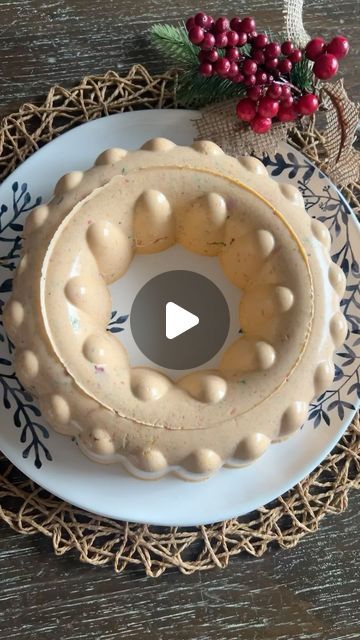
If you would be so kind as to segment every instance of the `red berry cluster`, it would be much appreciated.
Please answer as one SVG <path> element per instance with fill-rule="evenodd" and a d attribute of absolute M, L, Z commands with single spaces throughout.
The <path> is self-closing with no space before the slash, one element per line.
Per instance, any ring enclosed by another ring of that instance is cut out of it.
<path fill-rule="evenodd" d="M 314 62 L 313 72 L 316 78 L 323 80 L 327 80 L 331 78 L 337 73 L 339 65 L 339 61 L 346 56 L 349 50 L 349 41 L 344 37 L 339 35 L 335 37 L 328 43 L 321 37 L 317 37 L 309 41 L 305 48 L 305 55 L 307 59 Z"/>
<path fill-rule="evenodd" d="M 258 87 L 253 87 L 252 91 L 247 91 L 248 97 L 239 101 L 236 111 L 239 118 L 243 121 L 248 122 L 255 133 L 265 133 L 271 128 L 274 117 L 281 122 L 287 122 L 295 120 L 300 115 L 310 115 L 316 111 L 318 107 L 318 100 L 315 94 L 303 94 L 296 103 L 291 93 L 291 87 L 286 84 L 282 84 L 273 82 L 263 91 L 254 93 L 254 89 L 262 89 Z"/>
<path fill-rule="evenodd" d="M 306 58 L 314 62 L 313 74 L 319 79 L 328 79 L 337 72 L 339 60 L 347 54 L 349 48 L 348 41 L 341 36 L 337 36 L 328 44 L 321 38 L 312 39 L 303 52 L 289 40 L 282 42 L 270 41 L 266 33 L 257 33 L 255 19 L 250 16 L 243 18 L 236 16 L 230 20 L 224 16 L 214 19 L 201 11 L 186 21 L 189 40 L 200 48 L 198 56 L 200 61 L 199 72 L 208 77 L 215 75 L 245 86 L 247 96 L 237 104 L 237 117 L 249 124 L 256 133 L 264 133 L 271 128 L 273 119 L 283 122 L 295 120 L 299 115 L 312 115 L 319 107 L 318 99 L 314 93 L 304 93 L 291 83 L 290 75 L 294 65 L 300 62 L 304 53 Z"/>
<path fill-rule="evenodd" d="M 201 48 L 199 55 L 200 64 L 199 71 L 204 76 L 217 75 L 228 78 L 237 83 L 242 83 L 249 87 L 268 83 L 282 74 L 289 74 L 294 63 L 299 62 L 302 56 L 300 50 L 295 48 L 291 42 L 285 42 L 281 45 L 277 42 L 270 42 L 265 33 L 257 33 L 255 19 L 249 16 L 242 19 L 237 15 L 229 21 L 226 17 L 222 16 L 215 20 L 203 12 L 199 12 L 194 16 L 189 18 L 186 23 L 190 41 Z M 246 44 L 251 45 L 251 51 L 249 55 L 245 55 L 241 50 Z"/>

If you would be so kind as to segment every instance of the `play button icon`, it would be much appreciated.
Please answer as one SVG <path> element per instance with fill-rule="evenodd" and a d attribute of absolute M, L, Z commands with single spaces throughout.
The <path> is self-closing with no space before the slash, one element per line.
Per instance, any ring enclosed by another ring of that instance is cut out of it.
<path fill-rule="evenodd" d="M 133 338 L 137 346 L 147 359 L 156 365 L 173 370 L 184 370 L 196 368 L 206 363 L 214 357 L 224 344 L 229 331 L 230 317 L 229 310 L 224 295 L 211 280 L 196 272 L 184 270 L 175 270 L 162 273 L 152 278 L 140 289 L 133 302 L 130 314 L 130 325 Z"/>
<path fill-rule="evenodd" d="M 199 324 L 199 318 L 195 315 L 173 302 L 166 303 L 166 337 L 171 340 L 188 331 Z"/>

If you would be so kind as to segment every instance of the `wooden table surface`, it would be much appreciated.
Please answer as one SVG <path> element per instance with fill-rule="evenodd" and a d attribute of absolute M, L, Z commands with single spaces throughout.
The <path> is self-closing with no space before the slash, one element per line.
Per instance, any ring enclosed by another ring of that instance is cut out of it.
<path fill-rule="evenodd" d="M 244 555 L 232 561 L 227 569 L 194 574 L 188 577 L 172 572 L 156 580 L 146 578 L 139 567 L 116 577 L 110 568 L 96 568 L 81 564 L 74 553 L 58 559 L 52 553 L 51 543 L 41 536 L 23 537 L 0 524 L 0 639 L 37 640 L 141 640 L 151 637 L 158 640 L 360 640 L 360 554 L 359 531 L 360 494 L 352 493 L 348 510 L 343 515 L 326 517 L 317 533 L 308 536 L 292 551 L 270 551 L 261 559 L 254 559 Z M 88 73 L 101 73 L 110 68 L 123 72 L 134 62 L 144 62 L 151 71 L 160 71 L 166 65 L 151 48 L 146 33 L 151 22 L 176 21 L 192 13 L 197 6 L 189 0 L 0 0 L 0 114 L 9 113 L 26 100 L 40 99 L 54 83 L 70 86 Z M 351 97 L 360 99 L 360 86 L 358 60 L 359 20 L 359 0 L 312 0 L 305 3 L 305 24 L 310 33 L 328 36 L 341 31 L 351 39 L 352 51 L 341 65 Z M 281 1 L 256 0 L 251 11 L 262 25 L 281 28 Z M 246 3 L 241 0 L 222 3 L 210 0 L 202 7 L 213 14 L 246 14 Z"/>

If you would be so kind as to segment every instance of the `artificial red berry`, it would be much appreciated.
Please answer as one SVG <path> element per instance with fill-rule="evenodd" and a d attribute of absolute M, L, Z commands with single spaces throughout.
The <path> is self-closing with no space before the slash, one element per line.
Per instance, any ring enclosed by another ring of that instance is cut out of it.
<path fill-rule="evenodd" d="M 248 37 L 246 33 L 242 31 L 239 31 L 238 34 L 239 39 L 238 42 L 238 46 L 243 46 L 247 43 Z"/>
<path fill-rule="evenodd" d="M 224 16 L 220 16 L 215 22 L 214 27 L 216 32 L 219 33 L 225 32 L 229 30 L 230 24 L 228 19 Z"/>
<path fill-rule="evenodd" d="M 236 111 L 238 118 L 244 121 L 249 122 L 255 117 L 256 113 L 256 107 L 253 101 L 248 98 L 244 98 L 237 103 Z"/>
<path fill-rule="evenodd" d="M 252 44 L 254 44 L 256 38 L 258 34 L 257 31 L 253 31 L 248 34 L 248 41 Z"/>
<path fill-rule="evenodd" d="M 237 83 L 242 83 L 244 80 L 245 76 L 241 73 L 239 72 L 236 76 L 232 77 L 232 82 Z"/>
<path fill-rule="evenodd" d="M 244 61 L 242 69 L 244 74 L 248 76 L 255 74 L 257 70 L 257 66 L 256 62 L 249 58 Z"/>
<path fill-rule="evenodd" d="M 239 67 L 237 63 L 234 61 L 232 62 L 230 62 L 230 67 L 228 73 L 228 77 L 232 77 L 237 75 L 239 71 Z"/>
<path fill-rule="evenodd" d="M 207 77 L 212 75 L 213 71 L 213 67 L 211 63 L 207 62 L 202 62 L 199 68 L 199 73 Z"/>
<path fill-rule="evenodd" d="M 258 105 L 258 112 L 261 116 L 266 117 L 272 118 L 276 116 L 278 112 L 279 108 L 279 102 L 271 98 L 267 94 L 267 96 L 261 98 Z"/>
<path fill-rule="evenodd" d="M 239 60 L 240 56 L 239 50 L 235 47 L 229 47 L 226 52 L 226 55 L 227 57 L 230 61 L 231 62 Z"/>
<path fill-rule="evenodd" d="M 235 46 L 238 44 L 239 40 L 239 36 L 237 32 L 232 30 L 231 30 L 227 32 L 228 44 L 228 46 Z"/>
<path fill-rule="evenodd" d="M 268 43 L 268 37 L 264 34 L 260 33 L 254 39 L 254 43 L 253 43 L 256 48 L 263 49 Z"/>
<path fill-rule="evenodd" d="M 214 20 L 212 16 L 210 15 L 208 15 L 207 18 L 207 22 L 205 28 L 208 30 L 212 30 L 214 26 Z"/>
<path fill-rule="evenodd" d="M 262 87 L 258 85 L 254 86 L 252 86 L 247 89 L 247 96 L 252 100 L 256 102 L 262 97 L 263 91 Z"/>
<path fill-rule="evenodd" d="M 325 52 L 325 40 L 321 37 L 317 37 L 310 40 L 307 44 L 305 48 L 305 55 L 309 60 L 314 61 L 323 53 Z"/>
<path fill-rule="evenodd" d="M 198 54 L 198 58 L 200 62 L 206 62 L 210 61 L 211 62 L 208 57 L 208 51 L 201 50 Z"/>
<path fill-rule="evenodd" d="M 291 87 L 287 84 L 283 84 L 281 87 L 281 97 L 285 99 L 286 98 L 290 97 L 292 95 L 291 92 Z"/>
<path fill-rule="evenodd" d="M 208 50 L 213 48 L 215 44 L 215 38 L 213 34 L 208 32 L 207 34 L 206 32 L 204 38 L 200 44 L 201 49 Z"/>
<path fill-rule="evenodd" d="M 270 129 L 272 125 L 272 121 L 270 117 L 263 117 L 259 115 L 256 115 L 252 121 L 250 122 L 250 126 L 252 130 L 256 133 L 261 134 L 263 134 L 270 130 Z"/>
<path fill-rule="evenodd" d="M 200 52 L 206 54 L 206 61 L 213 63 L 217 61 L 219 57 L 219 54 L 217 50 L 215 49 L 211 49 L 211 50 L 204 52 Z"/>
<path fill-rule="evenodd" d="M 251 56 L 254 61 L 258 64 L 264 64 L 265 60 L 265 56 L 263 52 L 259 49 L 255 49 L 251 51 Z"/>
<path fill-rule="evenodd" d="M 288 57 L 289 60 L 294 64 L 300 62 L 302 58 L 302 54 L 300 49 L 294 49 L 294 50 Z"/>
<path fill-rule="evenodd" d="M 326 45 L 326 52 L 332 54 L 339 60 L 343 58 L 348 54 L 349 48 L 349 41 L 344 37 L 339 35 L 334 37 L 328 45 Z"/>
<path fill-rule="evenodd" d="M 277 100 L 278 99 L 282 96 L 282 88 L 280 84 L 279 84 L 274 83 L 269 86 L 267 90 L 266 95 L 273 99 Z"/>
<path fill-rule="evenodd" d="M 265 61 L 265 68 L 269 70 L 273 70 L 277 68 L 278 64 L 278 58 L 270 58 Z"/>
<path fill-rule="evenodd" d="M 291 121 L 296 120 L 297 116 L 297 111 L 294 105 L 286 106 L 282 103 L 281 102 L 277 116 L 278 120 L 281 122 L 287 122 Z"/>
<path fill-rule="evenodd" d="M 292 64 L 291 62 L 288 58 L 284 58 L 279 61 L 278 66 L 279 71 L 283 74 L 289 74 L 292 68 Z"/>
<path fill-rule="evenodd" d="M 316 112 L 318 108 L 319 104 L 317 96 L 313 94 L 306 94 L 301 96 L 298 101 L 296 107 L 299 114 L 304 115 L 310 115 Z"/>
<path fill-rule="evenodd" d="M 294 46 L 292 42 L 288 40 L 289 41 L 284 41 L 281 46 L 281 53 L 286 56 L 289 56 L 294 50 Z"/>
<path fill-rule="evenodd" d="M 245 76 L 244 81 L 244 85 L 249 87 L 255 85 L 256 83 L 256 76 L 253 74 Z"/>
<path fill-rule="evenodd" d="M 185 25 L 188 32 L 189 30 L 195 26 L 195 18 L 192 16 L 187 19 Z"/>
<path fill-rule="evenodd" d="M 190 29 L 189 34 L 189 38 L 192 43 L 197 45 L 201 43 L 203 40 L 205 36 L 204 30 L 200 27 L 199 26 L 195 26 Z"/>
<path fill-rule="evenodd" d="M 314 63 L 313 72 L 316 77 L 322 80 L 326 80 L 331 78 L 337 73 L 339 65 L 337 58 L 333 54 L 325 53 L 320 55 Z"/>
<path fill-rule="evenodd" d="M 230 23 L 230 27 L 232 30 L 239 31 L 240 29 L 241 19 L 239 16 L 235 16 L 231 19 Z"/>
<path fill-rule="evenodd" d="M 281 105 L 282 105 L 286 108 L 287 108 L 293 105 L 294 100 L 292 96 L 290 96 L 286 98 L 281 98 Z"/>
<path fill-rule="evenodd" d="M 267 84 L 271 84 L 274 80 L 274 76 L 270 74 L 268 74 L 267 77 Z"/>
<path fill-rule="evenodd" d="M 194 18 L 194 21 L 196 25 L 202 28 L 207 28 L 208 15 L 203 12 L 200 12 L 196 14 Z"/>
<path fill-rule="evenodd" d="M 265 48 L 265 55 L 266 59 L 272 59 L 276 58 L 280 55 L 281 51 L 281 48 L 278 42 L 270 42 Z"/>
<path fill-rule="evenodd" d="M 219 48 L 224 48 L 227 46 L 228 42 L 227 36 L 225 32 L 215 33 L 215 46 Z"/>
<path fill-rule="evenodd" d="M 221 57 L 215 62 L 214 67 L 214 69 L 217 74 L 223 77 L 227 75 L 230 69 L 230 62 L 227 58 L 223 57 Z"/>
<path fill-rule="evenodd" d="M 256 24 L 254 18 L 253 18 L 249 16 L 244 18 L 241 22 L 241 31 L 242 31 L 248 34 L 256 30 Z"/>
<path fill-rule="evenodd" d="M 256 73 L 256 84 L 261 85 L 263 85 L 267 83 L 268 78 L 267 73 L 259 70 Z"/>

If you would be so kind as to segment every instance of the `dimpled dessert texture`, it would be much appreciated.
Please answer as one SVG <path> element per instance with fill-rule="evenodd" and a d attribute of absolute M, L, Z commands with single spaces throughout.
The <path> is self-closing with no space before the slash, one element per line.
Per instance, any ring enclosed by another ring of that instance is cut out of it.
<path fill-rule="evenodd" d="M 76 437 L 83 453 L 100 463 L 115 463 L 141 478 L 154 479 L 171 472 L 186 480 L 200 480 L 215 474 L 222 466 L 239 467 L 260 458 L 271 444 L 292 436 L 306 420 L 310 401 L 329 386 L 334 376 L 333 354 L 346 336 L 347 326 L 339 306 L 345 287 L 344 273 L 330 260 L 330 234 L 322 223 L 306 215 L 301 194 L 291 185 L 274 183 L 259 160 L 247 156 L 238 160 L 227 155 L 211 141 L 195 141 L 191 147 L 181 147 L 166 139 L 158 138 L 146 142 L 139 150 L 110 149 L 103 152 L 90 170 L 69 172 L 58 181 L 52 201 L 31 211 L 25 225 L 23 254 L 17 270 L 12 294 L 4 310 L 4 323 L 9 336 L 16 346 L 15 368 L 22 383 L 37 397 L 45 420 L 59 433 Z M 205 274 L 207 258 L 217 259 L 225 275 L 239 290 L 238 321 L 242 330 L 219 357 L 217 369 L 195 370 L 176 381 L 151 367 L 133 367 L 120 340 L 106 329 L 112 308 L 108 285 L 127 275 L 134 255 L 162 252 L 177 243 L 203 257 Z"/>

